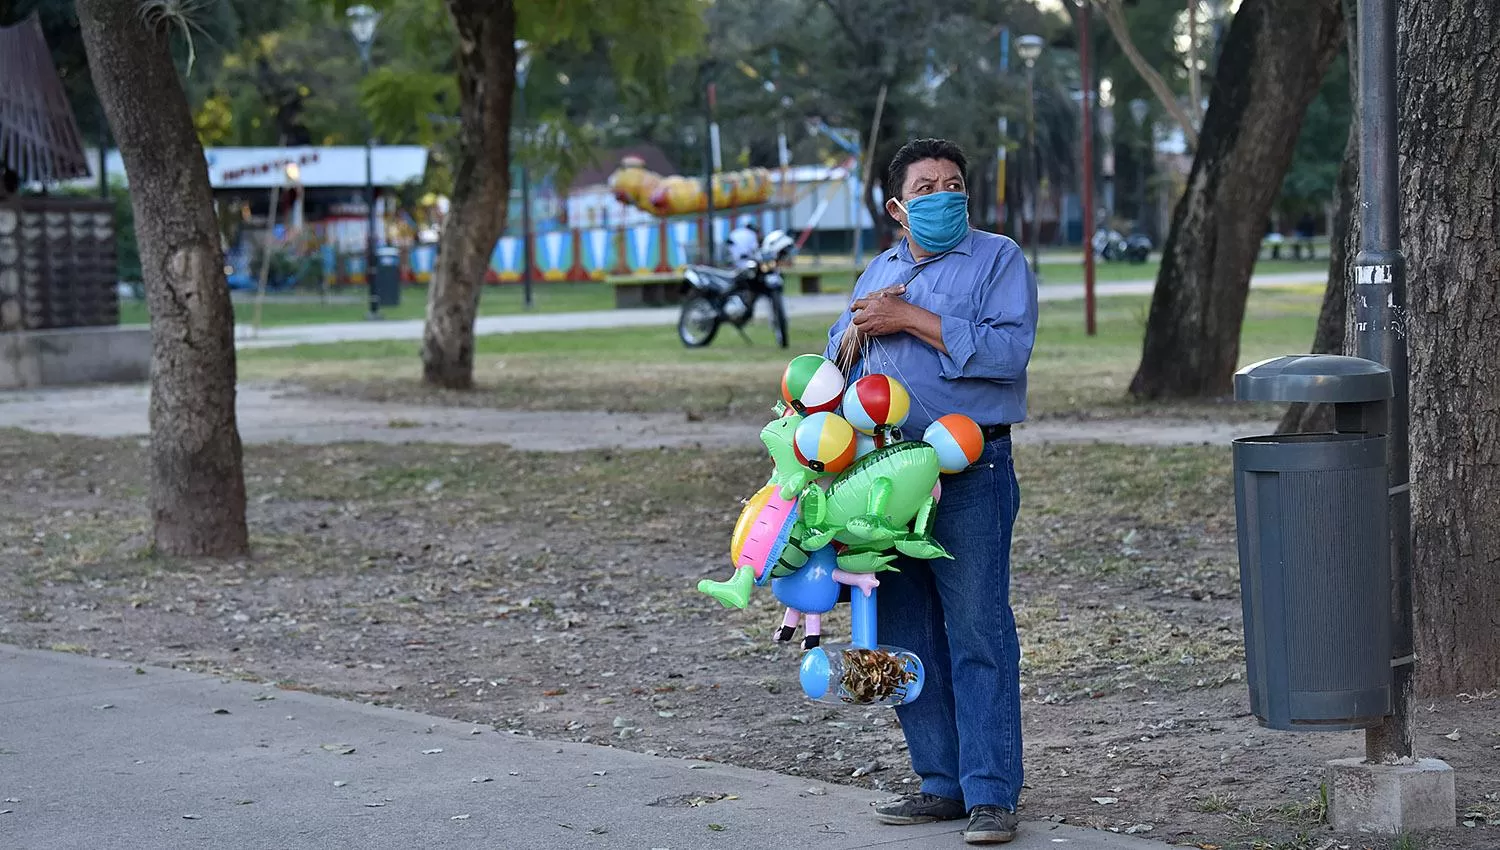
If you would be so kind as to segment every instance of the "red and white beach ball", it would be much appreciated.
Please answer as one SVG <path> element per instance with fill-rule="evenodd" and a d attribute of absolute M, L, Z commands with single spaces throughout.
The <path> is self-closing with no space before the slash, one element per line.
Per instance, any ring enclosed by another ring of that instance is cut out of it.
<path fill-rule="evenodd" d="M 880 427 L 898 427 L 907 420 L 910 410 L 910 397 L 904 386 L 895 379 L 883 374 L 872 374 L 859 379 L 844 393 L 842 413 L 854 428 L 865 434 L 872 434 Z"/>

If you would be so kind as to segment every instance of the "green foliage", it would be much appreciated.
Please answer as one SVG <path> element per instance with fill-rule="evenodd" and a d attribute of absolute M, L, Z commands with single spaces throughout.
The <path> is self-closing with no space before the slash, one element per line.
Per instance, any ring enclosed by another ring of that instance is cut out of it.
<path fill-rule="evenodd" d="M 1350 93 L 1349 67 L 1346 53 L 1342 53 L 1334 60 L 1317 95 L 1309 106 L 1295 149 L 1293 162 L 1283 181 L 1278 207 L 1284 213 L 1295 215 L 1303 211 L 1321 211 L 1323 205 L 1332 202 L 1352 116 Z"/>

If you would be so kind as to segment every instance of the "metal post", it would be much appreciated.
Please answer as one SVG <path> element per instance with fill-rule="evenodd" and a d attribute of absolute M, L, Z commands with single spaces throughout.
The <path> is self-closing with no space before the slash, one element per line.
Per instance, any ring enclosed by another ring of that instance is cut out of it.
<path fill-rule="evenodd" d="M 1031 222 L 1032 226 L 1031 240 L 1033 276 L 1037 281 L 1041 280 L 1039 256 L 1040 210 L 1040 157 L 1036 142 L 1035 98 L 1034 93 L 1034 62 L 1027 62 L 1027 91 L 1029 164 L 1032 208 Z"/>
<path fill-rule="evenodd" d="M 1399 233 L 1400 207 L 1396 132 L 1396 13 L 1393 0 L 1358 0 L 1360 130 L 1359 173 L 1359 210 L 1361 229 L 1359 250 L 1352 267 L 1351 299 L 1355 307 L 1355 354 L 1389 367 L 1395 389 L 1390 409 L 1387 450 L 1392 581 L 1392 640 L 1393 710 L 1382 725 L 1366 731 L 1366 760 L 1382 764 L 1413 756 L 1411 703 L 1414 666 L 1412 614 L 1408 424 L 1408 364 L 1405 338 L 1407 326 L 1405 272 Z"/>
<path fill-rule="evenodd" d="M 1083 236 L 1086 335 L 1096 335 L 1095 264 L 1091 238 L 1094 225 L 1094 175 L 1093 170 L 1092 121 L 1094 86 L 1090 71 L 1090 46 L 1089 21 L 1091 6 L 1086 1 L 1078 12 L 1080 55 L 1080 67 L 1083 89 L 1082 120 L 1083 214 L 1084 221 Z"/>
<path fill-rule="evenodd" d="M 381 319 L 380 299 L 376 284 L 376 227 L 375 194 L 373 179 L 373 127 L 367 115 L 366 121 L 365 166 L 366 176 L 365 199 L 367 206 L 367 227 L 365 269 L 368 293 L 368 319 L 372 320 Z M 370 70 L 369 45 L 361 45 L 363 71 L 367 77 Z"/>
<path fill-rule="evenodd" d="M 714 149 L 712 135 L 715 92 L 713 83 L 706 81 L 712 64 L 705 64 L 704 69 L 705 84 L 704 93 L 704 113 L 705 121 L 704 144 L 705 197 L 706 203 L 706 230 L 704 238 L 704 254 L 702 262 L 712 265 L 715 260 L 714 209 Z M 662 250 L 666 251 L 666 246 L 662 245 Z"/>
<path fill-rule="evenodd" d="M 523 252 L 521 278 L 523 286 L 523 308 L 530 311 L 533 307 L 532 279 L 534 262 L 534 246 L 532 230 L 529 176 L 529 168 L 524 151 L 520 163 L 522 219 L 521 231 Z M 521 122 L 523 140 L 527 131 L 527 108 L 524 81 L 517 90 L 518 106 Z"/>

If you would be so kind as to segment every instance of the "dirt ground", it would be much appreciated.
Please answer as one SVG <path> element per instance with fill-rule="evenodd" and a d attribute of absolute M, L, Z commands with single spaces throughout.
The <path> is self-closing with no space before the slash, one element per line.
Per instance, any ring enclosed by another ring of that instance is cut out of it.
<path fill-rule="evenodd" d="M 253 557 L 229 564 L 168 560 L 147 552 L 144 442 L 135 436 L 44 435 L 0 429 L 0 641 L 234 675 L 570 740 L 767 769 L 893 792 L 914 787 L 893 711 L 810 703 L 795 684 L 796 650 L 769 641 L 781 609 L 761 590 L 745 612 L 726 610 L 693 588 L 700 577 L 728 577 L 727 540 L 740 505 L 767 477 L 765 454 L 748 444 L 528 452 L 497 444 L 359 442 L 324 446 L 283 441 L 246 446 Z M 1022 815 L 1133 833 L 1172 844 L 1213 848 L 1387 848 L 1391 840 L 1335 835 L 1320 823 L 1319 782 L 1324 761 L 1363 754 L 1361 732 L 1295 734 L 1261 729 L 1247 711 L 1227 448 L 1214 433 L 1211 446 L 1101 445 L 1018 439 L 1017 464 L 1023 490 L 1012 594 L 1022 632 L 1027 783 Z M 1422 701 L 1416 715 L 1419 753 L 1448 761 L 1457 772 L 1461 825 L 1408 846 L 1470 850 L 1500 846 L 1500 698 L 1492 692 Z M 847 632 L 847 619 L 836 611 L 824 634 Z"/>

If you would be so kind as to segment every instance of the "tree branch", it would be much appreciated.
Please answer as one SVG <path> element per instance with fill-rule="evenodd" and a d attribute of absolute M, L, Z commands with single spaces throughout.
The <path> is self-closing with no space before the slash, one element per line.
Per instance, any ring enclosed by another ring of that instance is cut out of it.
<path fill-rule="evenodd" d="M 1156 96 L 1159 101 L 1180 125 L 1190 148 L 1196 149 L 1198 142 L 1198 133 L 1196 125 L 1176 100 L 1167 84 L 1160 74 L 1148 64 L 1133 42 L 1119 0 L 1087 0 L 1101 10 L 1107 26 L 1129 62 Z"/>

